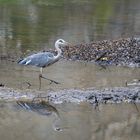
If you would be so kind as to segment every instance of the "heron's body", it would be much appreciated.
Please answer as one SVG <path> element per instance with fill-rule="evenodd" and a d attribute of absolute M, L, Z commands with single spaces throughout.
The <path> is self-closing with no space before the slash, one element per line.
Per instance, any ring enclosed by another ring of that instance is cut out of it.
<path fill-rule="evenodd" d="M 31 55 L 19 61 L 18 63 L 24 65 L 30 65 L 34 66 L 39 67 L 41 68 L 40 71 L 41 72 L 39 76 L 40 84 L 40 88 L 41 86 L 41 78 L 44 78 L 51 81 L 52 82 L 57 83 L 59 83 L 52 80 L 42 76 L 42 69 L 43 67 L 44 68 L 58 61 L 59 60 L 62 53 L 61 49 L 60 48 L 61 46 L 65 46 L 67 45 L 67 41 L 66 43 L 63 39 L 60 39 L 56 41 L 55 44 L 55 48 L 57 52 L 57 55 L 52 54 L 54 53 L 48 52 L 41 52 L 34 54 Z"/>
<path fill-rule="evenodd" d="M 33 54 L 19 61 L 19 64 L 28 65 L 30 65 L 38 67 L 42 67 L 43 68 L 48 66 L 58 61 L 60 59 L 58 58 L 59 59 L 54 59 L 54 54 L 49 52 L 38 52 L 40 53 Z"/>

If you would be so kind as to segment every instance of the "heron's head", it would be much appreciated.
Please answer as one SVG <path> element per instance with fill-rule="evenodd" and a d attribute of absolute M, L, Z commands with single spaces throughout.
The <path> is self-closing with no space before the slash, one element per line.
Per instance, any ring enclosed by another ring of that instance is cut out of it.
<path fill-rule="evenodd" d="M 67 46 L 69 44 L 67 42 L 62 39 L 58 39 L 55 43 L 55 46 L 62 47 Z"/>

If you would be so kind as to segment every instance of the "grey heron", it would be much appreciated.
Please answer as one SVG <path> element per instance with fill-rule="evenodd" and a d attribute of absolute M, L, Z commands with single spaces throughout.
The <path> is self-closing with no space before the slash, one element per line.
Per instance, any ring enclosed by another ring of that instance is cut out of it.
<path fill-rule="evenodd" d="M 59 60 L 61 56 L 62 52 L 61 48 L 59 47 L 63 47 L 68 45 L 68 43 L 62 39 L 58 39 L 55 43 L 55 48 L 57 52 L 57 55 L 52 54 L 54 53 L 48 52 L 41 52 L 34 54 L 31 55 L 26 57 L 27 58 L 24 58 L 18 62 L 19 64 L 24 65 L 30 65 L 38 67 L 40 67 L 39 81 L 40 85 L 39 83 L 39 90 L 41 87 L 41 78 L 43 78 L 55 83 L 55 84 L 59 84 L 59 83 L 53 80 L 47 78 L 42 75 L 43 71 L 43 68 L 47 67 L 53 64 Z"/>

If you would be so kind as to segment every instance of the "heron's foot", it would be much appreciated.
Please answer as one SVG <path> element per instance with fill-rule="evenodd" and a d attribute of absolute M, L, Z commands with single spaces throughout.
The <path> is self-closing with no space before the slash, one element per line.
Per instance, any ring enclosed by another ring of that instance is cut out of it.
<path fill-rule="evenodd" d="M 51 85 L 52 83 L 59 84 L 61 84 L 59 82 L 52 80 L 51 79 L 49 84 Z"/>
<path fill-rule="evenodd" d="M 54 83 L 57 84 L 61 84 L 58 82 L 53 80 L 43 76 L 40 74 L 39 77 L 50 81 L 50 84 Z"/>

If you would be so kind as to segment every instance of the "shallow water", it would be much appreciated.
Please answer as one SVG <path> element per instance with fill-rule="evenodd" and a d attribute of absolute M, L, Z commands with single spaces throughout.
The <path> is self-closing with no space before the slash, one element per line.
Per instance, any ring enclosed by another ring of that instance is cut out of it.
<path fill-rule="evenodd" d="M 53 83 L 51 85 L 50 82 L 46 80 L 42 79 L 42 90 L 46 90 L 53 89 L 53 90 L 64 89 L 79 88 L 77 89 L 95 87 L 97 88 L 112 87 L 126 86 L 126 82 L 130 82 L 134 79 L 135 79 L 139 78 L 140 70 L 139 68 L 118 67 L 113 66 L 109 66 L 104 68 L 100 66 L 96 65 L 92 63 L 79 62 L 65 61 L 61 61 L 49 67 L 44 69 L 43 74 L 45 76 L 56 81 L 60 82 L 59 86 Z M 21 66 L 15 63 L 9 63 L 9 61 L 1 61 L 0 78 L 2 83 L 7 86 L 21 89 L 25 89 L 29 87 L 28 86 L 27 82 L 31 84 L 30 88 L 33 89 L 38 89 L 39 87 L 39 81 L 38 77 L 39 73 L 39 68 L 29 66 L 27 67 Z"/>
<path fill-rule="evenodd" d="M 140 112 L 138 112 L 138 108 L 140 111 L 140 107 L 138 104 L 137 107 L 133 104 L 101 105 L 96 109 L 92 106 L 88 104 L 84 103 L 78 105 L 74 104 L 67 104 L 57 105 L 56 108 L 59 113 L 59 117 L 55 115 L 55 112 L 48 116 L 44 116 L 31 111 L 24 110 L 19 107 L 14 103 L 4 103 L 0 102 L 0 135 L 1 139 L 6 140 L 10 139 L 11 140 L 19 139 L 22 140 L 29 139 L 34 140 L 38 139 L 43 140 L 49 139 L 50 140 L 78 140 L 76 139 L 85 140 L 92 140 L 99 139 L 110 140 L 114 139 L 127 140 L 136 139 L 134 140 L 139 140 L 140 134 Z"/>

